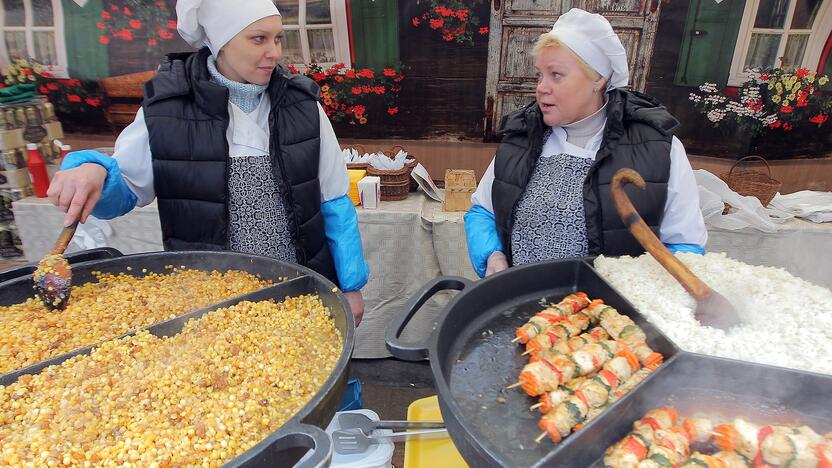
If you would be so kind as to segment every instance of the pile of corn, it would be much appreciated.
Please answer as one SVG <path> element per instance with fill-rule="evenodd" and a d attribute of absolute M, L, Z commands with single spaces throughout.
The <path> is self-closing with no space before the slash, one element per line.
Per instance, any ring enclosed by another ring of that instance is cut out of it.
<path fill-rule="evenodd" d="M 243 271 L 208 272 L 170 267 L 171 272 L 166 274 L 150 273 L 141 278 L 128 275 L 96 274 L 98 281 L 73 287 L 69 303 L 65 310 L 58 312 L 48 311 L 36 297 L 20 304 L 0 308 L 0 375 L 88 345 L 116 337 L 128 332 L 250 292 L 261 289 L 271 283 Z"/>
<path fill-rule="evenodd" d="M 0 388 L 0 465 L 61 466 L 119 465 L 124 466 L 217 466 L 252 447 L 292 417 L 313 396 L 330 375 L 342 350 L 342 339 L 329 312 L 317 296 L 302 296 L 279 302 L 244 302 L 226 309 L 220 309 L 188 322 L 181 333 L 169 338 L 157 338 L 143 331 L 132 337 L 108 341 L 87 356 L 78 356 L 33 376 L 22 376 L 15 384 Z"/>

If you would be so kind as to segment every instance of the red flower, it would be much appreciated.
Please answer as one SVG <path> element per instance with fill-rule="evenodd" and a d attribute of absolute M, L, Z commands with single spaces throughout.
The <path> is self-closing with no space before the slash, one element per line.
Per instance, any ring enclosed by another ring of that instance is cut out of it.
<path fill-rule="evenodd" d="M 111 19 L 111 17 L 110 13 L 106 11 L 102 11 L 101 16 L 102 19 Z"/>
<path fill-rule="evenodd" d="M 393 79 L 394 82 L 401 82 L 404 78 L 404 76 L 402 75 L 399 76 Z"/>
<path fill-rule="evenodd" d="M 418 17 L 414 17 L 411 22 L 414 27 L 418 27 L 420 25 L 420 21 Z"/>
<path fill-rule="evenodd" d="M 373 88 L 373 92 L 376 94 L 377 94 L 381 95 L 385 93 L 385 87 L 383 86 L 378 86 Z"/>
<path fill-rule="evenodd" d="M 383 71 L 383 75 L 387 77 L 394 77 L 396 74 L 396 70 L 387 68 L 386 67 Z"/>
<path fill-rule="evenodd" d="M 175 20 L 169 20 L 167 24 L 167 27 L 171 29 L 176 29 L 177 27 L 177 21 Z"/>
<path fill-rule="evenodd" d="M 167 40 L 168 39 L 172 39 L 174 36 L 169 30 L 165 29 L 160 29 L 158 33 L 158 36 L 163 39 Z"/>
<path fill-rule="evenodd" d="M 443 40 L 446 41 L 450 41 L 454 39 L 454 38 L 452 35 L 448 34 L 444 34 L 442 37 Z"/>
<path fill-rule="evenodd" d="M 359 95 L 362 93 L 362 89 L 359 87 L 353 87 L 351 91 L 353 93 L 351 94 Z"/>
<path fill-rule="evenodd" d="M 80 103 L 81 101 L 81 97 L 77 95 L 73 94 L 69 94 L 71 95 L 67 95 L 67 99 L 71 102 L 76 103 Z"/>
<path fill-rule="evenodd" d="M 101 22 L 97 22 L 96 25 L 97 28 L 100 29 L 106 29 L 106 27 L 105 23 Z"/>
<path fill-rule="evenodd" d="M 85 101 L 87 104 L 93 107 L 98 107 L 101 103 L 101 102 L 100 98 L 86 98 Z"/>
<path fill-rule="evenodd" d="M 830 115 L 826 114 L 819 113 L 819 114 L 808 119 L 809 122 L 817 124 L 820 126 L 828 120 L 829 116 Z"/>
<path fill-rule="evenodd" d="M 59 89 L 59 88 L 56 84 L 52 83 L 47 83 L 46 86 L 47 89 L 51 91 L 54 91 Z"/>
<path fill-rule="evenodd" d="M 118 6 L 113 4 L 112 6 L 111 4 L 111 10 L 114 11 L 118 11 L 119 9 L 119 7 Z"/>
<path fill-rule="evenodd" d="M 765 73 L 761 73 L 760 78 L 761 81 L 767 81 L 770 79 L 770 75 Z"/>
<path fill-rule="evenodd" d="M 373 70 L 365 68 L 360 71 L 357 75 L 360 77 L 369 79 L 373 79 L 375 77 L 374 72 Z"/>
<path fill-rule="evenodd" d="M 398 113 L 398 107 L 387 108 L 387 113 L 392 116 Z"/>
<path fill-rule="evenodd" d="M 108 45 L 110 43 L 110 39 L 108 36 L 104 35 L 100 35 L 99 38 L 99 42 L 104 45 Z"/>
<path fill-rule="evenodd" d="M 40 86 L 39 88 L 39 92 L 44 95 L 48 94 L 48 91 L 46 87 L 44 86 Z"/>
<path fill-rule="evenodd" d="M 334 75 L 334 80 L 339 83 L 342 82 L 343 82 L 344 78 L 341 76 L 340 75 L 336 75 L 335 77 Z"/>
<path fill-rule="evenodd" d="M 455 16 L 461 21 L 467 21 L 469 12 L 470 11 L 466 9 L 462 9 L 455 12 Z"/>
<path fill-rule="evenodd" d="M 479 34 L 484 35 L 488 34 L 489 30 L 489 28 L 487 27 L 483 27 L 479 28 Z"/>
<path fill-rule="evenodd" d="M 341 63 L 337 63 L 332 66 L 332 68 L 336 70 L 340 70 L 345 68 L 345 64 Z"/>
<path fill-rule="evenodd" d="M 778 120 L 771 124 L 769 124 L 769 128 L 773 128 L 772 129 L 780 127 L 782 125 L 781 121 Z"/>
<path fill-rule="evenodd" d="M 157 46 L 158 42 L 157 43 L 156 39 L 151 38 L 149 39 L 148 40 L 148 46 L 154 47 Z"/>
<path fill-rule="evenodd" d="M 431 19 L 430 22 L 430 27 L 435 30 L 441 28 L 444 24 L 444 20 L 440 18 L 438 19 Z"/>
<path fill-rule="evenodd" d="M 294 74 L 299 74 L 299 72 L 296 67 L 292 64 L 291 63 L 288 67 L 289 71 Z"/>
<path fill-rule="evenodd" d="M 113 33 L 113 36 L 115 36 L 124 41 L 128 42 L 133 40 L 133 36 L 132 32 L 128 29 L 126 29 Z"/>
<path fill-rule="evenodd" d="M 323 81 L 326 79 L 326 75 L 323 73 L 313 73 L 312 76 L 313 80 L 317 82 Z"/>
<path fill-rule="evenodd" d="M 27 76 L 32 75 L 33 71 L 32 70 L 27 68 L 22 70 L 22 73 Z"/>
<path fill-rule="evenodd" d="M 123 10 L 125 16 L 132 16 L 132 14 L 131 10 L 127 7 L 125 6 Z"/>
<path fill-rule="evenodd" d="M 792 113 L 794 109 L 792 106 L 781 106 L 780 111 L 780 112 L 785 114 Z"/>
<path fill-rule="evenodd" d="M 43 71 L 39 74 L 43 77 L 49 78 L 52 77 L 51 73 L 44 71 Z"/>
<path fill-rule="evenodd" d="M 436 6 L 434 10 L 437 13 L 444 17 L 446 17 L 450 16 L 454 14 L 454 12 L 452 9 L 444 7 L 445 6 Z"/>
<path fill-rule="evenodd" d="M 791 131 L 792 129 L 792 125 L 789 123 L 784 123 L 783 126 L 783 130 L 786 131 Z"/>
<path fill-rule="evenodd" d="M 362 105 L 357 105 L 353 106 L 353 109 L 357 117 L 361 115 L 366 111 L 366 107 Z"/>
<path fill-rule="evenodd" d="M 806 68 L 800 68 L 795 72 L 795 76 L 798 78 L 803 78 L 809 75 L 809 70 Z"/>
<path fill-rule="evenodd" d="M 140 29 L 142 26 L 142 24 L 140 20 L 133 19 L 128 21 L 129 26 L 134 29 Z"/>
<path fill-rule="evenodd" d="M 365 85 L 361 87 L 362 92 L 366 94 L 374 93 L 373 92 L 373 88 L 369 86 Z"/>
<path fill-rule="evenodd" d="M 349 79 L 355 79 L 357 75 L 356 76 L 356 72 L 352 69 L 348 69 L 345 73 L 345 77 Z"/>

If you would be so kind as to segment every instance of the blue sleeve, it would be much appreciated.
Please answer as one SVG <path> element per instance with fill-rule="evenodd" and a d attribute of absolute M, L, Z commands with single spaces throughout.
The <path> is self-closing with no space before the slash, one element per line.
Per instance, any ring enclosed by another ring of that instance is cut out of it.
<path fill-rule="evenodd" d="M 494 214 L 483 207 L 479 205 L 474 205 L 464 216 L 466 236 L 469 255 L 474 269 L 481 278 L 484 277 L 487 265 L 487 259 L 494 251 L 503 251 L 503 246 L 498 233 L 496 222 Z"/>
<path fill-rule="evenodd" d="M 137 198 L 127 185 L 122 175 L 116 160 L 92 149 L 68 153 L 61 165 L 61 170 L 71 169 L 86 163 L 96 163 L 102 166 L 107 170 L 107 174 L 100 198 L 91 214 L 100 219 L 111 219 L 126 214 L 136 206 Z"/>
<path fill-rule="evenodd" d="M 696 244 L 686 244 L 682 243 L 678 244 L 666 244 L 665 245 L 671 253 L 684 252 L 697 253 L 695 254 L 704 255 L 706 250 L 701 246 Z"/>
<path fill-rule="evenodd" d="M 325 234 L 332 254 L 341 290 L 345 292 L 359 291 L 367 282 L 369 275 L 369 267 L 364 258 L 356 211 L 352 202 L 346 194 L 338 198 L 322 203 L 321 208 L 324 221 Z"/>

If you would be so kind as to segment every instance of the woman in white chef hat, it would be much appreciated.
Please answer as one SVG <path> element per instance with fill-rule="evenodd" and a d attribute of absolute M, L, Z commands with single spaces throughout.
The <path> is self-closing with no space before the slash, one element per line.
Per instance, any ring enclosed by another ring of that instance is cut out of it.
<path fill-rule="evenodd" d="M 67 212 L 66 224 L 85 219 L 90 215 L 108 220 L 157 199 L 165 249 L 221 249 L 267 256 L 308 266 L 332 280 L 345 292 L 358 324 L 365 308 L 360 291 L 370 274 L 363 255 L 355 210 L 347 195 L 349 180 L 336 136 L 319 102 L 318 85 L 304 77 L 290 74 L 280 63 L 283 28 L 280 14 L 271 0 L 179 0 L 176 6 L 179 34 L 199 51 L 165 56 L 155 77 L 145 84 L 145 99 L 133 122 L 117 137 L 114 159 L 93 151 L 70 152 L 49 188 L 49 198 Z"/>
<path fill-rule="evenodd" d="M 639 213 L 672 251 L 704 252 L 707 235 L 698 204 L 698 190 L 682 143 L 672 135 L 679 122 L 658 102 L 648 96 L 626 89 L 629 75 L 625 49 L 606 18 L 576 8 L 559 17 L 551 31 L 541 35 L 533 48 L 537 73 L 536 101 L 502 118 L 498 133 L 502 139 L 495 156 L 472 198 L 472 207 L 465 217 L 469 253 L 476 271 L 483 277 L 515 265 L 547 260 L 595 255 L 637 255 L 644 251 L 620 220 L 610 196 L 610 180 L 618 169 L 628 167 L 640 172 L 647 184 L 646 190 L 628 192 Z"/>

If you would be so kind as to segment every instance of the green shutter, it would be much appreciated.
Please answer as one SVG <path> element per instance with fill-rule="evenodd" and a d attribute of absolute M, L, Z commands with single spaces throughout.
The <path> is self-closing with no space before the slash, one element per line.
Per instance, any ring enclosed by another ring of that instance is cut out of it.
<path fill-rule="evenodd" d="M 691 0 L 690 4 L 674 83 L 685 86 L 698 86 L 706 82 L 710 82 L 725 85 L 728 79 L 746 0 L 724 0 L 718 4 L 715 0 Z"/>
<path fill-rule="evenodd" d="M 398 7 L 398 0 L 351 0 L 349 4 L 351 13 L 352 25 L 352 38 L 354 46 L 354 66 L 380 69 L 385 67 L 399 64 L 399 37 L 398 24 L 399 20 Z"/>
<path fill-rule="evenodd" d="M 99 37 L 101 30 L 97 29 L 96 23 L 101 21 L 100 17 L 102 10 L 102 0 L 89 0 L 83 8 L 71 0 L 62 0 L 64 29 L 64 37 L 68 61 L 69 75 L 74 78 L 93 80 L 108 76 L 109 72 L 109 63 L 106 45 L 99 43 Z"/>

